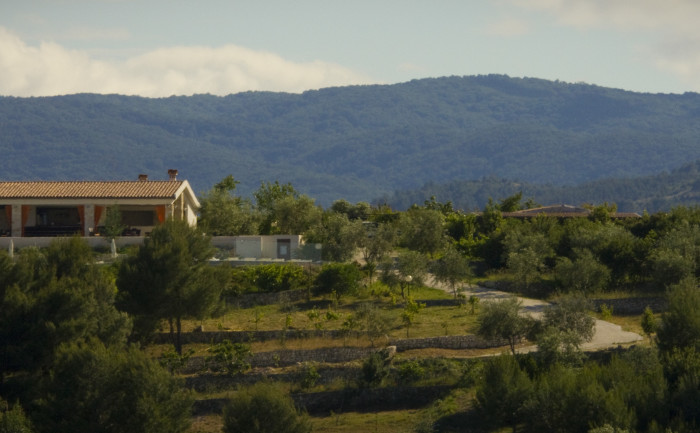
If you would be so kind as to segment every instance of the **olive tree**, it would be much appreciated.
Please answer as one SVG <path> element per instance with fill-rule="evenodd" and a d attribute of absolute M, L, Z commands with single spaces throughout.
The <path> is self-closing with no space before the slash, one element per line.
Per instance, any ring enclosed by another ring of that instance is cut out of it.
<path fill-rule="evenodd" d="M 483 338 L 491 340 L 506 340 L 513 355 L 515 355 L 515 347 L 518 342 L 527 335 L 531 327 L 531 319 L 527 316 L 521 315 L 520 310 L 522 303 L 517 297 L 511 297 L 498 301 L 483 302 L 478 318 L 478 322 L 477 335 Z"/>
<path fill-rule="evenodd" d="M 203 230 L 215 236 L 231 236 L 253 234 L 257 234 L 260 217 L 253 207 L 250 200 L 234 195 L 236 186 L 239 182 L 230 175 L 222 180 L 200 198 L 201 205 L 199 223 Z"/>
<path fill-rule="evenodd" d="M 441 282 L 448 285 L 453 293 L 456 300 L 458 293 L 458 285 L 472 277 L 472 271 L 468 259 L 453 247 L 449 247 L 446 251 L 442 258 L 433 265 L 433 272 L 436 279 Z"/>
<path fill-rule="evenodd" d="M 562 298 L 559 302 L 546 308 L 543 315 L 543 329 L 537 337 L 538 350 L 545 363 L 552 364 L 558 361 L 563 361 L 569 364 L 578 364 L 582 359 L 581 344 L 591 340 L 595 331 L 595 320 L 589 313 L 590 308 L 589 303 L 585 298 L 579 296 Z"/>
<path fill-rule="evenodd" d="M 440 211 L 416 207 L 409 210 L 402 214 L 399 222 L 401 235 L 401 245 L 411 250 L 430 255 L 434 254 L 441 250 L 445 243 L 446 237 L 444 226 L 444 216 Z"/>
<path fill-rule="evenodd" d="M 370 229 L 359 239 L 359 245 L 365 264 L 365 268 L 367 271 L 370 285 L 372 282 L 372 278 L 378 266 L 386 257 L 392 249 L 396 240 L 397 234 L 396 230 L 392 224 L 388 223 L 378 223 L 377 226 Z"/>
<path fill-rule="evenodd" d="M 559 259 L 555 268 L 556 277 L 563 290 L 590 294 L 597 292 L 605 288 L 610 279 L 610 270 L 603 264 L 598 261 L 588 249 L 576 250 L 577 257 L 572 261 L 565 257 Z"/>

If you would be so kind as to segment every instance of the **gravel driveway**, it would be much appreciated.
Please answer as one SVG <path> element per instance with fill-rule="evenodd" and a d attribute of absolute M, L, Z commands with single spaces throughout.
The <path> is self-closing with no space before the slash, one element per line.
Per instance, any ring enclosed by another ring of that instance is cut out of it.
<path fill-rule="evenodd" d="M 595 334 L 590 342 L 585 343 L 581 346 L 583 350 L 596 350 L 614 347 L 619 345 L 633 343 L 644 339 L 638 333 L 623 331 L 621 327 L 612 323 L 596 319 L 595 328 Z M 463 293 L 468 297 L 475 295 L 483 301 L 495 300 L 507 298 L 513 295 L 508 293 L 479 286 L 466 287 Z M 518 297 L 522 302 L 522 312 L 530 315 L 536 318 L 540 316 L 545 306 L 549 305 L 549 302 L 534 299 Z M 429 286 L 449 291 L 445 286 L 433 280 L 429 280 Z M 519 351 L 531 351 L 535 347 L 523 347 Z"/>

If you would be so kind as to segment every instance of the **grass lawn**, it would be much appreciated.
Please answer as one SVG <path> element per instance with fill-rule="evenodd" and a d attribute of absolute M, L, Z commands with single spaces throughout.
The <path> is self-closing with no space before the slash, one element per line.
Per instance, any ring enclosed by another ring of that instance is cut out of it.
<path fill-rule="evenodd" d="M 401 410 L 371 413 L 360 413 L 352 412 L 320 417 L 311 417 L 312 431 L 316 433 L 349 433 L 366 432 L 389 433 L 401 433 L 413 431 L 416 424 L 420 420 L 421 410 Z M 194 418 L 189 433 L 208 433 L 221 432 L 223 421 L 221 415 L 207 415 Z"/>
<path fill-rule="evenodd" d="M 190 433 L 212 433 L 217 432 L 217 433 L 222 431 L 223 423 L 222 416 L 217 414 L 210 414 L 212 415 L 199 416 L 193 418 L 191 428 L 187 431 Z"/>
<path fill-rule="evenodd" d="M 345 433 L 366 432 L 389 433 L 401 433 L 414 431 L 414 427 L 421 420 L 422 410 L 408 410 L 390 411 L 370 413 L 358 413 L 352 412 L 339 414 L 323 417 L 312 417 L 313 433 Z"/>
<path fill-rule="evenodd" d="M 349 296 L 342 299 L 338 305 L 334 305 L 327 297 L 314 297 L 309 301 L 303 301 L 282 305 L 268 305 L 249 308 L 231 308 L 219 317 L 202 320 L 184 320 L 182 328 L 184 332 L 190 332 L 201 325 L 205 331 L 228 330 L 234 331 L 279 330 L 286 328 L 300 330 L 313 330 L 317 329 L 336 330 L 341 329 L 344 323 L 363 302 L 372 302 L 378 307 L 381 313 L 389 319 L 390 324 L 387 334 L 391 339 L 406 338 L 406 330 L 401 321 L 401 314 L 403 310 L 401 297 L 375 293 L 374 295 L 366 289 L 357 296 Z M 409 333 L 411 338 L 428 337 L 446 335 L 461 335 L 473 332 L 477 316 L 470 314 L 469 308 L 464 306 L 436 306 L 422 309 L 416 316 Z M 452 299 L 451 295 L 441 290 L 416 286 L 411 292 L 412 297 L 419 301 L 442 299 Z M 344 345 L 343 341 L 322 340 L 323 345 Z M 304 348 L 319 347 L 310 339 L 303 342 Z M 339 317 L 333 318 L 325 316 L 328 311 L 332 311 Z M 286 341 L 285 347 L 295 344 L 293 338 Z M 348 343 L 355 346 L 354 338 L 349 338 Z M 262 345 L 273 351 L 268 342 Z"/>

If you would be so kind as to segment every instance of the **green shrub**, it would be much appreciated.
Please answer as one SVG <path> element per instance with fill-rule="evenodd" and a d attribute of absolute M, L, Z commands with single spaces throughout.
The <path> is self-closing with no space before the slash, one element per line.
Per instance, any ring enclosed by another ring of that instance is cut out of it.
<path fill-rule="evenodd" d="M 250 345 L 242 343 L 232 343 L 229 339 L 215 345 L 208 350 L 212 355 L 206 358 L 206 362 L 212 371 L 223 371 L 230 375 L 240 374 L 250 369 L 251 366 L 249 360 L 252 355 Z"/>
<path fill-rule="evenodd" d="M 261 292 L 278 292 L 296 289 L 308 283 L 305 272 L 301 266 L 290 264 L 271 264 L 267 265 L 259 265 L 248 268 L 248 277 L 254 286 Z"/>
<path fill-rule="evenodd" d="M 160 365 L 168 369 L 172 373 L 177 373 L 186 366 L 190 358 L 195 352 L 193 349 L 190 349 L 181 355 L 175 350 L 174 346 L 170 346 L 168 350 L 163 353 L 159 361 Z"/>
<path fill-rule="evenodd" d="M 386 355 L 380 351 L 373 353 L 363 362 L 359 383 L 360 387 L 376 387 L 381 386 L 390 371 L 390 360 L 387 360 Z"/>
<path fill-rule="evenodd" d="M 402 364 L 398 367 L 398 374 L 400 383 L 412 384 L 423 378 L 425 374 L 425 370 L 418 361 L 409 361 Z"/>
<path fill-rule="evenodd" d="M 278 292 L 297 289 L 303 287 L 308 287 L 313 279 L 312 273 L 295 264 L 267 264 L 232 268 L 229 285 L 224 290 L 224 294 L 228 296 L 237 296 L 243 293 L 270 292 Z"/>
<path fill-rule="evenodd" d="M 320 375 L 317 370 L 313 363 L 304 363 L 302 369 L 300 376 L 299 385 L 302 390 L 307 390 L 314 387 L 320 377 Z"/>
<path fill-rule="evenodd" d="M 279 388 L 271 384 L 259 383 L 247 389 L 237 392 L 224 409 L 223 420 L 223 433 L 307 433 L 311 431 L 311 425 L 307 415 L 299 412 L 295 407 L 293 400 Z"/>
<path fill-rule="evenodd" d="M 608 320 L 612 317 L 613 311 L 613 306 L 609 306 L 606 304 L 601 304 L 599 308 L 600 308 L 601 318 L 604 320 Z"/>
<path fill-rule="evenodd" d="M 1 398 L 0 399 L 0 433 L 32 433 L 33 430 L 30 422 L 21 406 L 17 402 L 13 407 Z"/>
<path fill-rule="evenodd" d="M 321 271 L 315 279 L 315 292 L 318 294 L 329 294 L 334 293 L 334 296 L 338 302 L 343 295 L 355 293 L 359 285 L 362 275 L 360 269 L 354 264 L 331 263 L 322 267 Z"/>

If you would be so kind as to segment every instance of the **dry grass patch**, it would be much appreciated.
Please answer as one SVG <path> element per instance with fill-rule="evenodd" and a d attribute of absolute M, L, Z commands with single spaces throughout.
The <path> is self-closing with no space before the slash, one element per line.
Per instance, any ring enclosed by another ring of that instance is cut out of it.
<path fill-rule="evenodd" d="M 389 433 L 400 433 L 413 431 L 415 426 L 420 419 L 422 410 L 401 410 L 399 411 L 390 411 L 370 413 L 357 413 L 353 412 L 337 414 L 323 417 L 312 417 L 313 433 L 347 433 L 366 432 Z"/>
<path fill-rule="evenodd" d="M 221 415 L 217 414 L 209 414 L 211 415 L 198 416 L 193 418 L 191 426 L 187 433 L 206 433 L 221 432 L 223 427 L 223 420 Z"/>
<path fill-rule="evenodd" d="M 603 318 L 601 314 L 597 313 L 594 317 L 620 326 L 625 331 L 634 332 L 640 335 L 645 336 L 644 332 L 641 325 L 642 315 L 617 315 L 613 314 L 612 316 Z M 660 323 L 662 315 L 661 313 L 655 313 L 656 322 Z"/>

